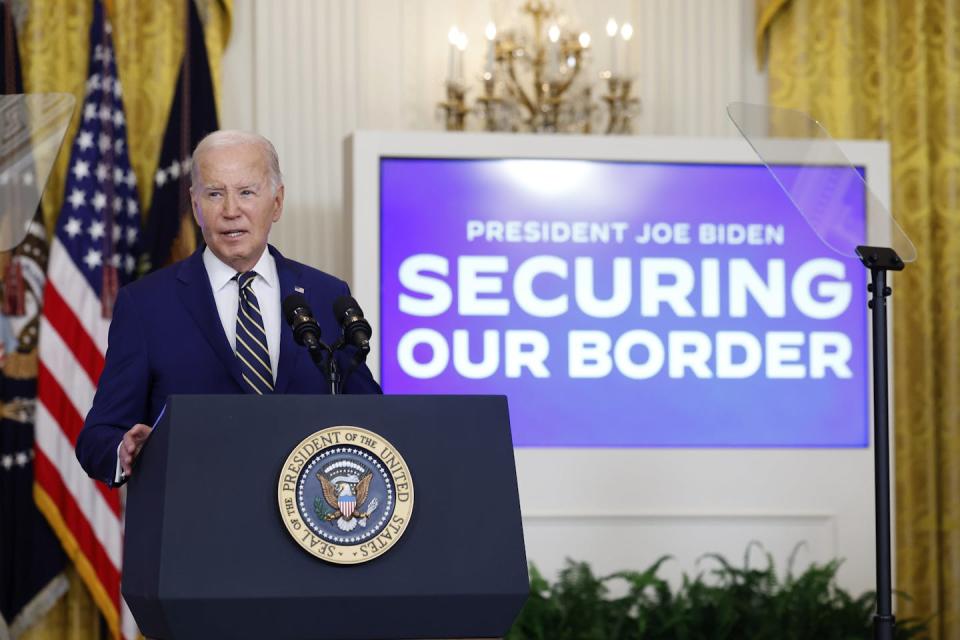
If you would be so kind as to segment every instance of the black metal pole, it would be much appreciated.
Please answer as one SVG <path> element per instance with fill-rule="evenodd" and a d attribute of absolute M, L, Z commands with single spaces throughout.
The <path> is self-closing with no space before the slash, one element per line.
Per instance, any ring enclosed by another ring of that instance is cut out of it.
<path fill-rule="evenodd" d="M 867 289 L 873 294 L 868 304 L 872 311 L 873 375 L 874 409 L 875 477 L 876 559 L 877 572 L 876 576 L 877 610 L 874 619 L 874 640 L 893 640 L 895 620 L 892 610 L 890 475 L 890 455 L 888 401 L 887 307 L 886 300 L 892 290 L 886 286 L 886 272 L 882 269 L 871 269 L 872 283 Z"/>
<path fill-rule="evenodd" d="M 872 282 L 868 286 L 868 290 L 872 295 L 868 303 L 872 316 L 873 396 L 874 426 L 875 474 L 876 576 L 876 610 L 873 627 L 875 640 L 894 640 L 895 619 L 892 608 L 890 461 L 887 325 L 887 298 L 893 293 L 886 283 L 886 271 L 903 269 L 903 262 L 891 248 L 857 247 L 857 252 L 865 266 L 870 270 Z"/>

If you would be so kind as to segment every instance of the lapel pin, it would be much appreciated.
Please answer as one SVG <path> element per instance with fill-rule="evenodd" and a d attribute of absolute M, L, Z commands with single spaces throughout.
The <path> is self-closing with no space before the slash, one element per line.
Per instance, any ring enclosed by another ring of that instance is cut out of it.
<path fill-rule="evenodd" d="M 303 294 L 304 292 L 304 288 L 297 286 L 295 286 L 294 289 L 297 292 Z"/>

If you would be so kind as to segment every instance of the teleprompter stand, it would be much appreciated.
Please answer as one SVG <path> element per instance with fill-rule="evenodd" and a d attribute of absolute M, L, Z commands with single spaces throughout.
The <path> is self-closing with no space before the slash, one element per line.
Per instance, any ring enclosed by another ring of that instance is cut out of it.
<path fill-rule="evenodd" d="M 142 452 L 128 486 L 122 592 L 143 633 L 150 638 L 329 639 L 476 638 L 502 637 L 512 624 L 528 594 L 528 578 L 506 398 L 497 396 L 173 396 Z M 407 461 L 414 486 L 413 511 L 406 532 L 389 551 L 365 564 L 331 565 L 305 552 L 286 531 L 278 506 L 278 482 L 285 459 L 305 437 L 324 428 L 344 425 L 362 427 L 385 437 Z"/>
<path fill-rule="evenodd" d="M 887 271 L 901 271 L 906 263 L 916 259 L 916 248 L 887 210 L 883 203 L 867 186 L 860 171 L 851 164 L 839 146 L 819 123 L 802 111 L 733 102 L 727 108 L 728 115 L 763 162 L 772 177 L 823 243 L 837 253 L 849 258 L 856 256 L 871 273 L 869 309 L 872 315 L 871 341 L 873 386 L 876 573 L 876 612 L 874 618 L 874 639 L 893 640 L 895 620 L 892 609 L 890 452 L 889 418 L 887 298 L 893 293 L 887 282 Z"/>
<path fill-rule="evenodd" d="M 873 396 L 874 406 L 876 557 L 876 578 L 877 608 L 874 618 L 874 640 L 893 640 L 895 620 L 892 610 L 890 463 L 888 380 L 887 311 L 887 299 L 893 291 L 886 283 L 886 271 L 903 271 L 904 263 L 892 248 L 859 246 L 856 250 L 858 256 L 871 273 L 871 281 L 868 285 L 868 291 L 871 295 L 868 305 L 871 311 L 872 323 Z"/>

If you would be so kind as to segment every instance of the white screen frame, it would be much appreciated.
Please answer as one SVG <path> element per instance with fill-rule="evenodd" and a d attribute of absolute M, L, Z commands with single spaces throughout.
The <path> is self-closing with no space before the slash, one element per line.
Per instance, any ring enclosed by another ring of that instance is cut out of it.
<path fill-rule="evenodd" d="M 872 401 L 870 397 L 870 446 L 852 449 L 699 449 L 695 448 L 617 449 L 517 448 L 516 457 L 528 556 L 547 576 L 563 565 L 564 557 L 590 561 L 599 572 L 644 568 L 665 552 L 679 560 L 665 567 L 664 574 L 675 580 L 681 571 L 696 572 L 696 556 L 715 550 L 739 561 L 749 541 L 760 537 L 783 571 L 787 554 L 799 540 L 807 540 L 807 548 L 798 554 L 797 565 L 845 557 L 839 576 L 841 585 L 858 593 L 874 587 L 874 531 Z M 344 201 L 346 206 L 352 290 L 374 322 L 379 321 L 380 180 L 379 167 L 381 157 L 473 159 L 520 158 L 759 165 L 760 161 L 745 140 L 730 138 L 541 135 L 362 131 L 345 139 Z M 841 149 L 855 166 L 865 166 L 867 186 L 887 211 L 890 203 L 889 144 L 878 141 L 840 141 Z M 890 236 L 885 212 L 869 211 L 867 228 L 870 243 L 881 244 Z M 592 468 L 591 487 L 559 485 L 567 469 Z M 368 363 L 378 377 L 381 356 L 375 342 Z M 866 303 L 866 291 L 854 294 L 854 302 Z"/>

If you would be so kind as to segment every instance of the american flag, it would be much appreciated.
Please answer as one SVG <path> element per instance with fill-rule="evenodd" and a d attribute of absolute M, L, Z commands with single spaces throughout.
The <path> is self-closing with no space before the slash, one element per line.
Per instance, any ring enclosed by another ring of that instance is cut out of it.
<path fill-rule="evenodd" d="M 40 333 L 36 427 L 35 496 L 40 509 L 49 520 L 103 614 L 114 637 L 136 637 L 137 629 L 120 595 L 122 544 L 122 511 L 120 494 L 88 478 L 73 454 L 76 440 L 93 400 L 96 385 L 104 364 L 109 321 L 118 288 L 130 280 L 136 267 L 137 244 L 141 228 L 136 179 L 129 160 L 121 84 L 117 72 L 110 27 L 101 2 L 96 1 L 90 33 L 90 60 L 79 128 L 72 146 L 63 204 L 51 246 Z"/>

